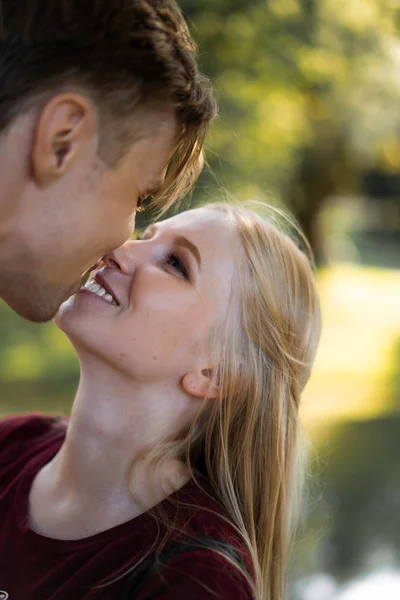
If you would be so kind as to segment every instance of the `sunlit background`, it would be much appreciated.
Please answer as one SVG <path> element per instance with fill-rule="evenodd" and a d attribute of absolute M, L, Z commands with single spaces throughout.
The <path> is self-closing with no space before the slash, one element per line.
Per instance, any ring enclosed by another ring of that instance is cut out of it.
<path fill-rule="evenodd" d="M 208 165 L 193 197 L 193 203 L 220 199 L 223 186 L 238 199 L 256 199 L 287 206 L 295 214 L 309 238 L 316 256 L 323 315 L 323 335 L 315 370 L 303 400 L 302 417 L 313 444 L 303 524 L 294 553 L 288 596 L 292 600 L 392 600 L 400 598 L 400 117 L 400 0 L 183 0 L 181 4 L 199 44 L 201 66 L 214 82 L 221 108 L 220 117 L 209 139 Z M 77 364 L 67 340 L 51 325 L 39 326 L 27 323 L 0 305 L 0 414 L 35 410 L 68 412 L 77 382 Z"/>

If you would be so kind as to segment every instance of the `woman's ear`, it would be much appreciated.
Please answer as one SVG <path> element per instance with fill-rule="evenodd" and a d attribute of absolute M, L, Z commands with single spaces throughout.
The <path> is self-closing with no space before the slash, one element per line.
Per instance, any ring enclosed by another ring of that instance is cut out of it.
<path fill-rule="evenodd" d="M 220 394 L 220 389 L 218 385 L 212 385 L 213 373 L 213 369 L 204 369 L 197 371 L 192 371 L 188 373 L 183 377 L 182 384 L 183 389 L 189 394 L 195 397 L 202 398 L 208 397 L 209 398 L 217 398 Z"/>
<path fill-rule="evenodd" d="M 32 148 L 31 161 L 33 173 L 39 184 L 44 185 L 62 176 L 77 159 L 82 158 L 82 152 L 87 148 L 88 144 L 95 134 L 95 122 L 91 105 L 85 97 L 75 93 L 63 93 L 56 96 L 50 100 L 39 115 Z"/>

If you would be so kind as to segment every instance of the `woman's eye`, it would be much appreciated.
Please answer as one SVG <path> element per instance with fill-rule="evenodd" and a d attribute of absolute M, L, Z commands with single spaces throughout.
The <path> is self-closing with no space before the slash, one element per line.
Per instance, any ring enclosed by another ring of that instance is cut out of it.
<path fill-rule="evenodd" d="M 172 253 L 167 256 L 166 263 L 179 273 L 185 279 L 189 279 L 188 273 L 186 268 L 184 264 L 180 258 L 174 253 Z"/>

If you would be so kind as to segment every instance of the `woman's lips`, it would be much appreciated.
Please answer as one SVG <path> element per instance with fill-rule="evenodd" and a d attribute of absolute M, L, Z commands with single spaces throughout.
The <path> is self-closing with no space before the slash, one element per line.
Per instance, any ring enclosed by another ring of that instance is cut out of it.
<path fill-rule="evenodd" d="M 118 306 L 120 303 L 112 287 L 102 274 L 101 272 L 97 272 L 94 278 L 94 281 L 104 288 L 108 294 L 110 294 Z"/>
<path fill-rule="evenodd" d="M 95 296 L 111 305 L 118 306 L 119 302 L 110 284 L 106 282 L 104 277 L 100 273 L 89 279 L 81 288 L 79 292 L 88 295 Z"/>

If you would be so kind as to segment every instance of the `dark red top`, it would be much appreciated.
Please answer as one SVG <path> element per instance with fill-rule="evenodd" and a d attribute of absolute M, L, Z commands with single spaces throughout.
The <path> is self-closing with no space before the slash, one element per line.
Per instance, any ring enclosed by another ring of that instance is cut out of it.
<path fill-rule="evenodd" d="M 27 501 L 30 488 L 35 475 L 58 451 L 65 437 L 66 419 L 39 415 L 8 417 L 0 422 L 0 597 L 15 600 L 113 600 L 121 586 L 121 582 L 98 589 L 94 587 L 108 582 L 128 569 L 140 559 L 156 539 L 159 526 L 150 514 L 145 513 L 132 520 L 85 539 L 66 541 L 49 538 L 36 533 L 28 527 Z M 160 570 L 164 581 L 161 592 L 159 576 L 149 579 L 136 600 L 158 599 L 163 600 L 249 600 L 251 595 L 244 577 L 225 559 L 212 550 L 200 549 L 176 556 Z M 187 525 L 186 531 L 195 536 L 211 536 L 228 542 L 233 545 L 248 564 L 248 557 L 233 530 L 218 515 L 224 511 L 191 481 L 172 496 L 178 500 L 190 503 L 200 508 L 177 508 L 167 500 L 158 505 L 170 516 Z M 217 515 L 213 515 L 204 508 L 216 511 Z M 175 532 L 171 540 L 180 540 Z"/>

